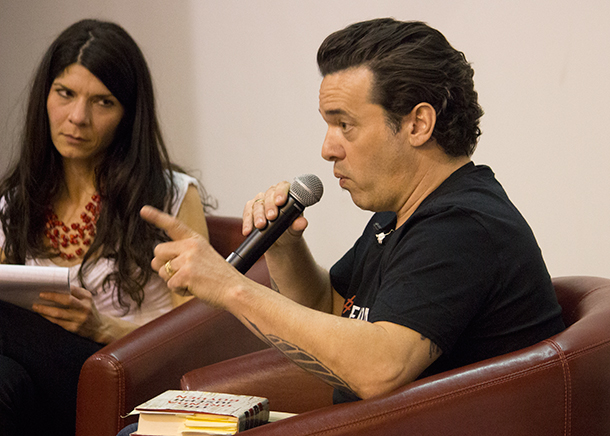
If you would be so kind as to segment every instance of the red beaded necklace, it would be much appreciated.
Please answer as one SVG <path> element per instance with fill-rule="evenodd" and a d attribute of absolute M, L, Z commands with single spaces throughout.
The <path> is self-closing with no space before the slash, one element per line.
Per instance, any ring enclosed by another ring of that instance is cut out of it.
<path fill-rule="evenodd" d="M 80 216 L 82 224 L 77 222 L 71 224 L 69 227 L 60 221 L 50 205 L 47 211 L 47 221 L 45 227 L 45 235 L 50 241 L 53 248 L 58 251 L 61 258 L 67 260 L 71 260 L 75 258 L 84 256 L 85 252 L 83 246 L 88 247 L 95 236 L 96 225 L 101 207 L 101 197 L 96 193 L 91 197 L 92 201 L 85 206 L 85 210 Z"/>

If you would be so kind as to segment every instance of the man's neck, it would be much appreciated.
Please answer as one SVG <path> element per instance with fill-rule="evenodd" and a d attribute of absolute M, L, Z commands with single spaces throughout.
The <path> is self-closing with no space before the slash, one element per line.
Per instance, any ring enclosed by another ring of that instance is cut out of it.
<path fill-rule="evenodd" d="M 417 183 L 400 209 L 396 211 L 397 217 L 396 229 L 404 224 L 426 198 L 433 192 L 452 174 L 457 170 L 471 161 L 466 155 L 461 157 L 429 160 L 426 165 L 421 167 Z"/>

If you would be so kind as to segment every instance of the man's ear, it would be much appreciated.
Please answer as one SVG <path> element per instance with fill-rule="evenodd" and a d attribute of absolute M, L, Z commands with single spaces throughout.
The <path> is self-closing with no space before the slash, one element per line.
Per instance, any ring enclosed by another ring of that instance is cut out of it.
<path fill-rule="evenodd" d="M 404 118 L 403 123 L 403 128 L 406 128 L 409 135 L 410 142 L 412 146 L 420 146 L 428 142 L 432 136 L 436 121 L 436 110 L 428 103 L 422 102 L 415 106 L 409 115 Z"/>

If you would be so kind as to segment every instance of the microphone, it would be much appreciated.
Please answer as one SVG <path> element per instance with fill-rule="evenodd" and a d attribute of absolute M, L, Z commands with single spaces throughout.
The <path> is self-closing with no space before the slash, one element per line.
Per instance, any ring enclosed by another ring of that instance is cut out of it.
<path fill-rule="evenodd" d="M 281 235 L 303 211 L 305 207 L 313 205 L 319 201 L 323 193 L 323 185 L 319 178 L 312 174 L 305 174 L 295 178 L 291 185 L 287 202 L 279 210 L 277 218 L 272 221 L 268 221 L 264 229 L 254 228 L 242 244 L 232 253 L 227 257 L 227 261 L 243 274 L 247 272 L 250 268 Z"/>

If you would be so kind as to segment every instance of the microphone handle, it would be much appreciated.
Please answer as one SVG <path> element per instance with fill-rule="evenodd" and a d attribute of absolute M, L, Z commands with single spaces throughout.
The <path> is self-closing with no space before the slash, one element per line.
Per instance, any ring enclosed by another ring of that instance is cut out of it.
<path fill-rule="evenodd" d="M 289 194 L 287 202 L 279 209 L 278 217 L 274 220 L 268 222 L 266 227 L 261 230 L 255 228 L 248 236 L 235 252 L 233 252 L 225 259 L 244 275 L 250 268 L 284 232 L 303 211 L 304 207 Z"/>

